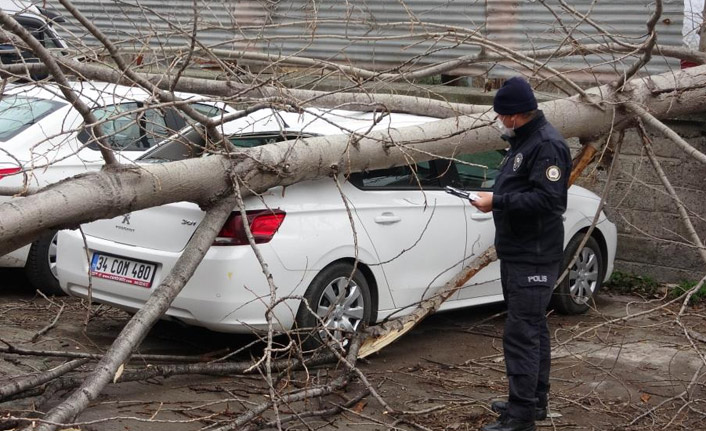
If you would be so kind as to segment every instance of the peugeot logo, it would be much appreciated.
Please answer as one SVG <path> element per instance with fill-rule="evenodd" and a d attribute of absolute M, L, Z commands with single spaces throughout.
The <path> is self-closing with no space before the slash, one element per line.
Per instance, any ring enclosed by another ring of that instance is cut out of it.
<path fill-rule="evenodd" d="M 130 213 L 123 215 L 123 219 L 121 223 L 124 224 L 130 225 L 130 219 L 131 213 Z"/>

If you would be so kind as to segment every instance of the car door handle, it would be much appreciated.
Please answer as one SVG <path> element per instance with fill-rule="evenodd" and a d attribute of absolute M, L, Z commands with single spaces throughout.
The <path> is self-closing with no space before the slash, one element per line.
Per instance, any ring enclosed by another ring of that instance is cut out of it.
<path fill-rule="evenodd" d="M 492 212 L 485 213 L 481 212 L 475 212 L 471 214 L 471 218 L 474 220 L 486 220 L 492 218 Z"/>
<path fill-rule="evenodd" d="M 394 213 L 390 212 L 385 212 L 380 215 L 374 218 L 374 221 L 379 224 L 392 224 L 401 221 L 401 217 L 395 215 Z"/>

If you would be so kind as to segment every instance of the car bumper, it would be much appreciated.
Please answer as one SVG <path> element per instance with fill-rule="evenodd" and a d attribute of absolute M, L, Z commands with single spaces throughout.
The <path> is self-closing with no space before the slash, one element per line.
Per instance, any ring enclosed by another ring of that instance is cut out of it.
<path fill-rule="evenodd" d="M 606 241 L 607 257 L 606 261 L 607 263 L 604 281 L 607 281 L 611 276 L 614 269 L 614 265 L 617 249 L 617 229 L 616 225 L 607 219 L 604 219 L 600 226 L 601 231 Z"/>
<path fill-rule="evenodd" d="M 268 331 L 266 315 L 271 299 L 268 283 L 260 265 L 249 246 L 211 247 L 193 275 L 165 313 L 165 317 L 221 332 L 246 333 Z M 91 297 L 93 301 L 109 304 L 133 312 L 141 308 L 175 265 L 181 253 L 173 253 L 123 245 L 91 237 L 87 237 L 88 255 L 84 250 L 84 244 L 81 235 L 75 232 L 60 232 L 57 266 L 61 288 L 69 295 L 87 298 L 89 294 L 89 264 L 87 256 L 92 256 L 95 251 L 120 256 L 126 255 L 133 259 L 139 259 L 155 263 L 157 267 L 151 289 L 91 276 Z M 282 269 L 272 269 L 274 284 L 279 280 L 298 280 L 297 286 L 277 286 L 277 300 L 287 297 L 274 307 L 272 322 L 276 331 L 288 330 L 292 327 L 300 300 L 291 296 L 302 295 L 314 275 L 314 271 L 290 271 Z M 266 262 L 270 262 L 278 258 L 266 243 L 258 247 Z M 269 268 L 282 268 L 282 265 L 270 265 Z"/>

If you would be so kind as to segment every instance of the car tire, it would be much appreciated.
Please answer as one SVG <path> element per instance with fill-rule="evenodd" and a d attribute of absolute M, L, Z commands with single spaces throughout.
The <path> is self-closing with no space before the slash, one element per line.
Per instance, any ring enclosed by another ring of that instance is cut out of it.
<path fill-rule="evenodd" d="M 306 350 L 314 349 L 331 340 L 331 336 L 346 345 L 346 340 L 352 331 L 357 331 L 370 321 L 372 312 L 372 303 L 368 282 L 360 270 L 354 268 L 350 263 L 338 262 L 327 267 L 318 274 L 311 283 L 304 296 L 304 300 L 298 310 L 295 324 L 302 342 L 302 348 Z M 322 327 L 322 320 L 326 328 Z"/>
<path fill-rule="evenodd" d="M 56 259 L 58 231 L 54 230 L 50 230 L 43 233 L 37 240 L 32 243 L 25 266 L 25 273 L 32 288 L 40 291 L 48 295 L 63 295 L 56 273 Z"/>
<path fill-rule="evenodd" d="M 562 314 L 582 314 L 589 310 L 592 302 L 599 290 L 605 274 L 605 269 L 601 249 L 596 239 L 590 236 L 579 253 L 569 272 L 561 283 L 557 287 L 554 292 L 551 305 L 554 310 Z M 584 237 L 584 233 L 579 233 L 572 238 L 565 250 L 561 268 L 561 274 L 572 261 Z"/>

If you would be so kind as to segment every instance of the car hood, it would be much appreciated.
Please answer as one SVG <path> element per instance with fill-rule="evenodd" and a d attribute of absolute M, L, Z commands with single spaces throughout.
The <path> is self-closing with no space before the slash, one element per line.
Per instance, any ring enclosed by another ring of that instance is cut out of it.
<path fill-rule="evenodd" d="M 573 185 L 569 188 L 568 192 L 570 195 L 581 198 L 594 199 L 592 200 L 600 201 L 600 196 L 596 195 L 595 193 L 580 186 Z"/>

